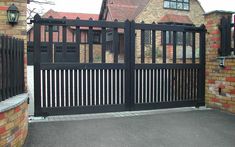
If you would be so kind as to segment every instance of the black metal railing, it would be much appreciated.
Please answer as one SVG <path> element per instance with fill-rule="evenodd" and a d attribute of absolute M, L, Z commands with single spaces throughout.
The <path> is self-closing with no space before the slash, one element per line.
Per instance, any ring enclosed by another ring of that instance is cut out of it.
<path fill-rule="evenodd" d="M 24 57 L 23 59 L 24 53 L 24 41 L 22 40 L 3 35 L 0 35 L 0 102 L 5 100 L 13 96 L 20 94 L 24 92 Z"/>
<path fill-rule="evenodd" d="M 223 17 L 221 20 L 220 28 L 221 34 L 221 46 L 219 50 L 219 55 L 224 56 L 226 56 L 233 55 L 235 51 L 235 24 L 233 23 L 232 22 L 231 18 L 233 17 Z M 235 17 L 234 15 L 234 19 L 235 21 Z"/>

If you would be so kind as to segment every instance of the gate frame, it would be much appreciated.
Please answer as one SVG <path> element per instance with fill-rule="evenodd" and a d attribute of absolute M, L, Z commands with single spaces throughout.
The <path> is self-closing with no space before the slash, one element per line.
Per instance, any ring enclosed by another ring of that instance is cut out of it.
<path fill-rule="evenodd" d="M 125 69 L 125 80 L 126 78 L 125 87 L 125 108 L 121 110 L 113 106 L 114 107 L 106 110 L 111 111 L 126 111 L 141 110 L 161 108 L 169 108 L 187 106 L 195 106 L 197 107 L 205 105 L 205 40 L 206 30 L 204 24 L 200 28 L 200 65 L 198 77 L 198 84 L 199 82 L 198 91 L 198 100 L 194 103 L 188 103 L 182 104 L 178 102 L 172 102 L 171 101 L 172 105 L 167 104 L 167 105 L 159 103 L 150 104 L 141 106 L 136 106 L 139 105 L 134 103 L 135 99 L 134 92 L 135 91 L 134 86 L 135 81 L 134 77 L 135 65 L 136 65 L 135 60 L 135 28 L 136 22 L 128 20 L 124 22 L 125 42 L 125 57 L 124 61 Z M 34 22 L 34 84 L 35 96 L 34 94 L 35 100 L 35 116 L 47 116 L 48 114 L 42 111 L 41 104 L 41 84 L 37 84 L 41 82 L 41 46 L 40 48 L 41 40 L 41 23 L 43 23 L 43 19 L 37 14 L 32 22 Z M 89 111 L 89 108 L 82 110 L 81 109 L 80 113 L 78 108 L 72 108 L 69 110 L 65 106 L 64 110 L 62 106 L 61 110 L 65 111 L 58 114 L 90 113 L 95 113 L 93 111 Z M 108 112 L 102 110 L 102 107 L 98 107 L 95 112 Z M 164 29 L 167 31 L 167 28 Z M 53 110 L 53 112 L 57 110 Z M 57 115 L 57 113 L 54 114 Z"/>

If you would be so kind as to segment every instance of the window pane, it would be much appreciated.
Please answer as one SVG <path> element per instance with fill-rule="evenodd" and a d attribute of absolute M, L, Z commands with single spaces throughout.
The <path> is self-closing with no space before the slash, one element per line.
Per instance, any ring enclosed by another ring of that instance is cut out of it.
<path fill-rule="evenodd" d="M 188 3 L 189 1 L 190 0 L 185 0 L 183 1 Z"/>
<path fill-rule="evenodd" d="M 170 6 L 170 5 L 169 1 L 165 1 L 164 3 L 164 7 L 167 8 L 171 7 Z"/>
<path fill-rule="evenodd" d="M 183 4 L 181 3 L 177 3 L 177 9 L 183 9 Z"/>
<path fill-rule="evenodd" d="M 188 4 L 184 4 L 183 6 L 184 10 L 189 10 L 189 5 Z"/>
<path fill-rule="evenodd" d="M 176 2 L 171 2 L 170 4 L 170 8 L 175 8 L 176 10 Z"/>

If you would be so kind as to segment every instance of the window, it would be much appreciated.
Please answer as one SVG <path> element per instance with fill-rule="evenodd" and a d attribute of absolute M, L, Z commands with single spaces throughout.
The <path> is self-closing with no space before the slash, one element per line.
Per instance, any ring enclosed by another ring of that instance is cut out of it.
<path fill-rule="evenodd" d="M 189 10 L 189 0 L 164 0 L 164 8 L 174 9 L 181 10 Z"/>
<path fill-rule="evenodd" d="M 59 31 L 59 27 L 57 26 L 53 26 L 52 28 L 53 32 L 58 32 Z M 45 32 L 49 32 L 49 26 L 45 26 Z"/>
<path fill-rule="evenodd" d="M 166 34 L 166 44 L 169 45 L 173 45 L 173 32 L 171 31 L 167 31 Z M 183 32 L 177 32 L 176 36 L 177 40 L 177 45 L 183 45 Z M 191 44 L 192 46 L 192 33 L 186 32 L 186 45 L 190 46 Z M 162 42 L 163 44 L 163 41 Z"/>
<path fill-rule="evenodd" d="M 145 42 L 145 44 L 151 44 L 151 34 L 150 30 L 145 30 L 144 38 Z"/>

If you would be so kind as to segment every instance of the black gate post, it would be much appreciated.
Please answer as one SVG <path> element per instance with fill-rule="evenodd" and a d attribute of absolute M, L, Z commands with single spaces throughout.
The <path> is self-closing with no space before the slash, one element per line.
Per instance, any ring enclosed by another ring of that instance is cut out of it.
<path fill-rule="evenodd" d="M 203 25 L 201 26 L 200 39 L 200 66 L 198 76 L 198 80 L 197 84 L 198 88 L 198 95 L 197 93 L 198 97 L 196 107 L 203 106 L 205 105 L 205 59 L 206 45 L 205 47 L 206 39 L 206 30 L 205 25 Z"/>
<path fill-rule="evenodd" d="M 134 72 L 135 54 L 135 36 L 134 21 L 130 22 L 128 19 L 125 23 L 125 61 L 126 65 L 125 80 L 125 97 L 126 109 L 130 111 L 133 110 L 134 104 Z"/>
<path fill-rule="evenodd" d="M 39 21 L 41 18 L 37 13 L 34 18 L 34 104 L 35 110 L 34 115 L 36 116 L 40 116 L 41 112 L 41 80 L 40 71 L 41 53 L 41 29 Z"/>

